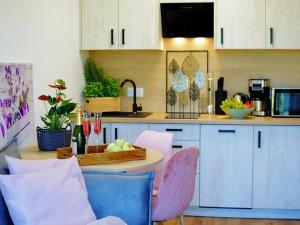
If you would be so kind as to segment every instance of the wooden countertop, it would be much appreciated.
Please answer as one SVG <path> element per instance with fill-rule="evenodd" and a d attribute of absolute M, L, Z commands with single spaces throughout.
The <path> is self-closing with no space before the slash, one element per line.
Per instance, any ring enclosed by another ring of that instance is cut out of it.
<path fill-rule="evenodd" d="M 129 118 L 107 117 L 103 117 L 102 120 L 103 122 L 122 123 L 163 123 L 186 124 L 216 124 L 223 125 L 221 124 L 227 125 L 225 124 L 232 125 L 285 125 L 300 126 L 300 118 L 284 118 L 262 117 L 258 117 L 250 116 L 245 119 L 239 120 L 233 119 L 229 119 L 229 117 L 225 115 L 215 115 L 203 114 L 197 119 L 166 119 L 167 113 L 160 113 L 156 112 L 145 118 Z"/>

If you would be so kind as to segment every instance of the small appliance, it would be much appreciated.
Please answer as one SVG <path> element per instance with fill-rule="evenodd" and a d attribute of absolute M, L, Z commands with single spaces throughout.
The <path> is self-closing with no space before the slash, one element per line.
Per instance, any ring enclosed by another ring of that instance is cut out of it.
<path fill-rule="evenodd" d="M 251 115 L 258 116 L 269 116 L 270 114 L 271 109 L 270 88 L 270 80 L 268 79 L 250 79 L 249 82 L 249 87 L 250 99 L 253 105 L 254 110 Z"/>
<path fill-rule="evenodd" d="M 205 3 L 187 3 L 161 3 L 162 34 L 164 38 L 182 37 L 214 37 L 214 3 L 205 2 Z"/>
<path fill-rule="evenodd" d="M 271 115 L 274 117 L 300 117 L 300 88 L 272 88 L 272 90 Z"/>

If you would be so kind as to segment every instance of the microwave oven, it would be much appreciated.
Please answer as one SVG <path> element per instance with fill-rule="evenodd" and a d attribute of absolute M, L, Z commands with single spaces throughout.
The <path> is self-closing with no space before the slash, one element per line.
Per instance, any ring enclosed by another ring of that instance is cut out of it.
<path fill-rule="evenodd" d="M 300 117 L 300 88 L 272 88 L 272 94 L 271 92 L 272 97 L 271 108 L 271 115 L 274 117 Z"/>

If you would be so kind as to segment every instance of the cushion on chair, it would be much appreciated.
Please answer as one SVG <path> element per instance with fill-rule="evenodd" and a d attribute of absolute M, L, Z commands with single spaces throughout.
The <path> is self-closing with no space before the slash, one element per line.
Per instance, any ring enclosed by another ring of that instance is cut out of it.
<path fill-rule="evenodd" d="M 125 221 L 129 225 L 148 225 L 152 224 L 152 192 L 154 172 L 149 172 L 138 174 L 111 173 L 95 171 L 94 174 L 91 170 L 87 173 L 83 172 L 88 192 L 89 201 L 98 219 L 108 216 L 115 216 L 120 218 Z"/>
<path fill-rule="evenodd" d="M 55 159 L 33 160 L 23 160 L 16 158 L 5 156 L 5 158 L 10 174 L 20 174 L 39 171 L 50 168 L 65 164 L 72 166 L 74 171 L 76 171 L 78 175 L 80 178 L 80 182 L 82 187 L 85 191 L 86 193 L 86 188 L 85 184 L 77 158 L 74 156 L 68 159 Z"/>
<path fill-rule="evenodd" d="M 17 145 L 15 141 L 14 141 L 0 151 L 0 174 L 8 174 L 9 172 L 6 162 L 4 158 L 4 155 L 8 155 L 13 157 L 20 158 L 20 156 L 19 152 L 17 148 Z M 2 195 L 1 190 L 0 192 L 0 224 L 3 225 L 12 225 L 12 224 L 7 208 Z"/>
<path fill-rule="evenodd" d="M 31 225 L 35 224 L 52 225 L 84 225 L 96 220 L 96 217 L 88 201 L 87 194 L 80 184 L 80 177 L 71 164 L 65 164 L 37 172 L 13 175 L 0 175 L 0 187 L 12 218 L 15 225 Z"/>

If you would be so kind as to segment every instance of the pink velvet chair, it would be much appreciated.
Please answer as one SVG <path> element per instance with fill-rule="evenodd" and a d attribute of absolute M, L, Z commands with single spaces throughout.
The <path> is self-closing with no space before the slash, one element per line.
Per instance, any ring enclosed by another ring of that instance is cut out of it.
<path fill-rule="evenodd" d="M 146 148 L 157 150 L 164 154 L 164 157 L 162 162 L 158 165 L 153 168 L 146 168 L 148 169 L 152 169 L 156 171 L 154 182 L 154 195 L 156 195 L 156 193 L 159 188 L 161 177 L 162 172 L 167 162 L 171 156 L 172 152 L 173 134 L 169 133 L 165 133 L 147 130 L 142 133 L 137 139 L 134 144 L 134 145 Z M 134 171 L 137 172 L 142 172 L 140 171 Z"/>
<path fill-rule="evenodd" d="M 177 152 L 173 155 L 169 160 L 163 172 L 161 181 L 157 196 L 154 198 L 153 205 L 153 211 L 152 220 L 154 225 L 156 221 L 157 222 L 166 221 L 166 220 L 178 217 L 180 218 L 180 224 L 183 225 L 184 223 L 183 216 L 183 212 L 188 208 L 191 201 L 193 197 L 195 186 L 195 177 L 197 164 L 199 153 L 199 149 L 194 147 Z"/>

